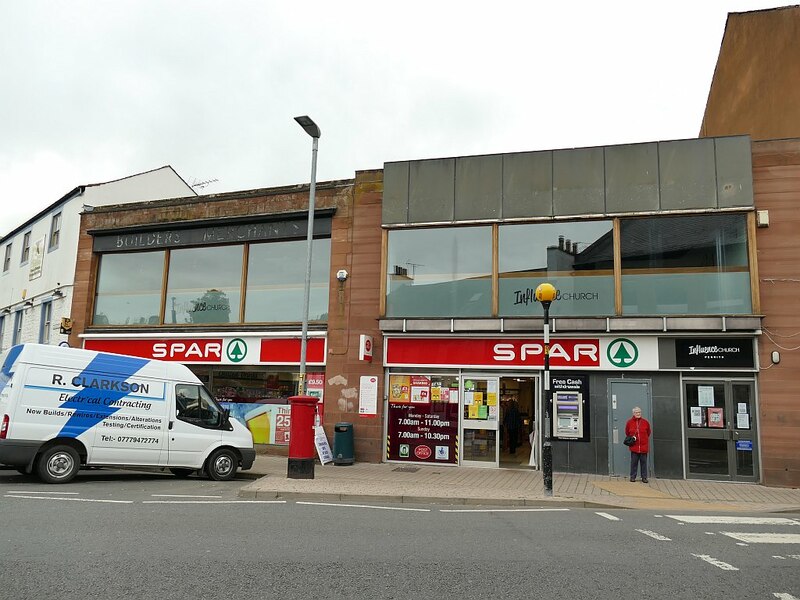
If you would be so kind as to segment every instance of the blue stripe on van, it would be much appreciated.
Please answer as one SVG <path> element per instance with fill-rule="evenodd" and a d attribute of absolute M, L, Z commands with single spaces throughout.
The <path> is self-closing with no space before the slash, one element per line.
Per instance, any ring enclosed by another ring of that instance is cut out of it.
<path fill-rule="evenodd" d="M 117 390 L 105 390 L 87 387 L 78 392 L 68 401 L 60 406 L 66 409 L 76 409 L 69 419 L 64 425 L 58 435 L 64 437 L 76 438 L 109 416 L 121 408 L 108 405 L 126 396 L 130 393 Z M 124 382 L 142 368 L 150 360 L 138 358 L 100 353 L 92 360 L 78 377 L 87 379 L 100 378 L 110 381 Z"/>
<path fill-rule="evenodd" d="M 0 393 L 5 388 L 13 373 L 14 365 L 24 346 L 20 344 L 21 345 L 12 346 L 6 354 L 5 359 L 0 367 Z"/>

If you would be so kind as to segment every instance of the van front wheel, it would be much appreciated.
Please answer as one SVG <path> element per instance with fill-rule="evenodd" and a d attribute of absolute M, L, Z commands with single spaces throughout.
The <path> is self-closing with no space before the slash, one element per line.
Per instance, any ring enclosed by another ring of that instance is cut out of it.
<path fill-rule="evenodd" d="M 44 451 L 40 457 L 37 464 L 37 472 L 41 480 L 51 484 L 66 483 L 73 479 L 77 473 L 80 467 L 80 458 L 76 450 L 69 446 L 54 446 Z"/>
<path fill-rule="evenodd" d="M 206 471 L 208 475 L 212 480 L 221 481 L 227 481 L 233 479 L 236 473 L 238 462 L 238 457 L 234 452 L 228 449 L 222 448 L 212 453 L 207 462 Z"/>

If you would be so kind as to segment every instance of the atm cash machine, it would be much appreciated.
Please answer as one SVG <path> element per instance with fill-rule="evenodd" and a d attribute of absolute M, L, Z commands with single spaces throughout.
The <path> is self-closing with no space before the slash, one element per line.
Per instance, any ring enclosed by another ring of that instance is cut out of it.
<path fill-rule="evenodd" d="M 554 432 L 553 437 L 561 439 L 578 439 L 583 437 L 583 403 L 582 394 L 576 391 L 561 391 L 553 393 L 553 404 L 555 416 L 554 423 Z"/>

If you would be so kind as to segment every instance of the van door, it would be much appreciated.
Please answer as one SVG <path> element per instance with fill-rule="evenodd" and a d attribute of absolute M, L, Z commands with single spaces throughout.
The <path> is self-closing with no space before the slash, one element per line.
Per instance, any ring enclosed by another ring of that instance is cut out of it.
<path fill-rule="evenodd" d="M 222 425 L 226 419 L 221 408 L 201 384 L 175 384 L 174 389 L 174 403 L 171 409 L 169 421 L 168 450 L 167 465 L 173 467 L 185 467 L 200 468 L 210 447 L 218 444 L 222 438 Z"/>
<path fill-rule="evenodd" d="M 167 383 L 160 381 L 140 379 L 127 393 L 120 392 L 112 396 L 109 391 L 86 387 L 74 394 L 71 401 L 66 402 L 62 407 L 75 403 L 78 407 L 73 418 L 94 432 L 89 441 L 87 465 L 120 465 L 159 466 L 166 448 L 165 440 L 167 431 L 166 410 Z"/>

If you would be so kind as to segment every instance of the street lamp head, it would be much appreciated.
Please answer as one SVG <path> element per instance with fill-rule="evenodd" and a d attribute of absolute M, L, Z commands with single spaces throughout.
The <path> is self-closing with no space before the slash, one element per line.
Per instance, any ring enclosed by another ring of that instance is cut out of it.
<path fill-rule="evenodd" d="M 321 137 L 321 130 L 311 118 L 307 116 L 299 116 L 295 117 L 295 121 L 304 129 L 307 134 L 313 138 L 317 139 Z"/>
<path fill-rule="evenodd" d="M 536 288 L 535 293 L 535 299 L 540 302 L 549 304 L 556 299 L 557 291 L 553 285 L 549 283 L 542 283 Z"/>

